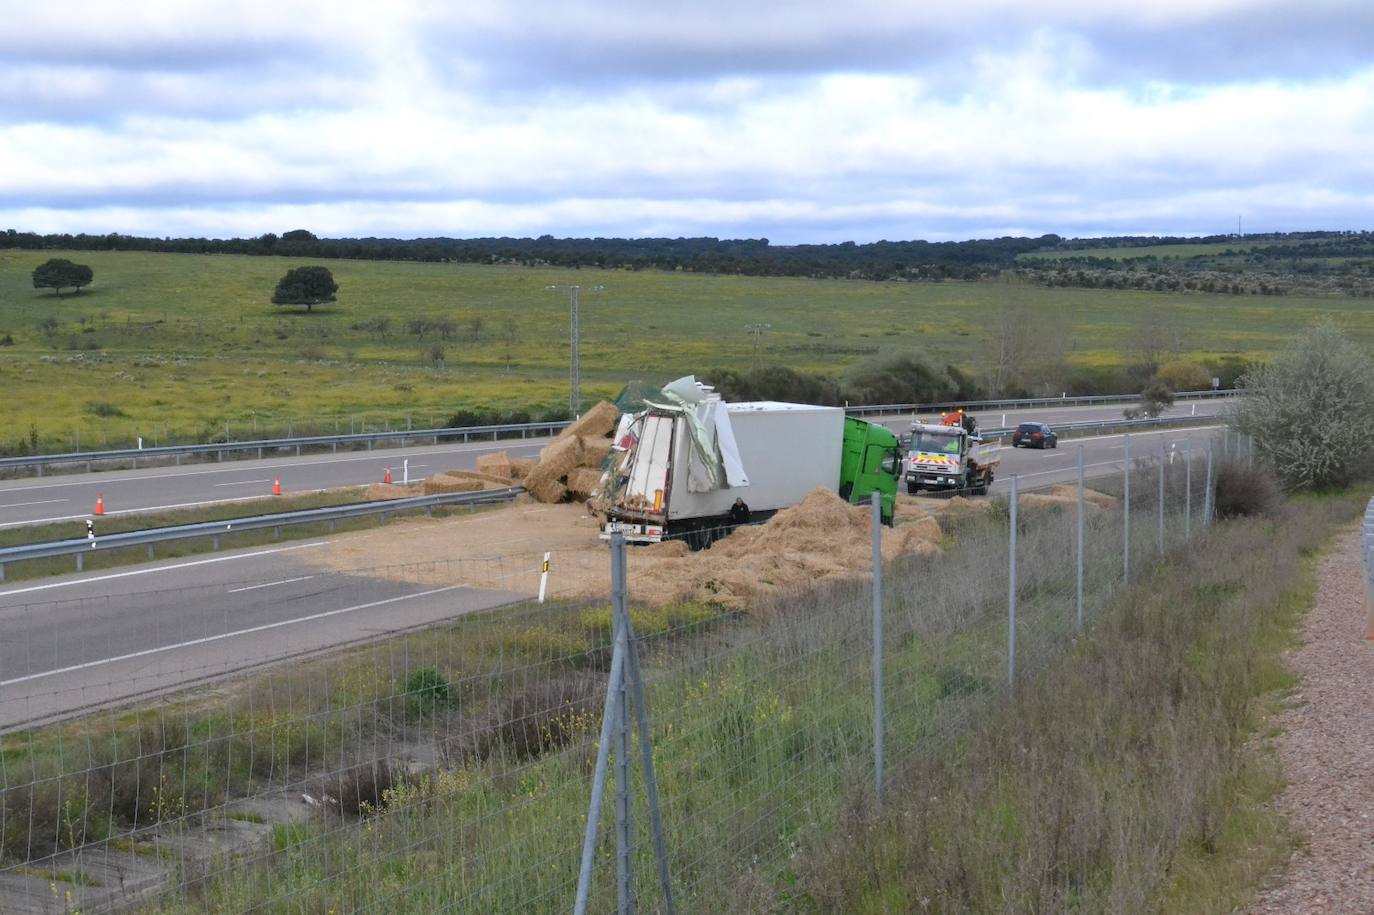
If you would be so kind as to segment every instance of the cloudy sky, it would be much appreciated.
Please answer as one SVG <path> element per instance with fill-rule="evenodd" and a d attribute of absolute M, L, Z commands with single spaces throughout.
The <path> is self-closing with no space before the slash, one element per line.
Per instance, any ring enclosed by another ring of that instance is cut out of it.
<path fill-rule="evenodd" d="M 608 0 L 484 0 L 109 2 L 0 2 L 0 229 L 228 236 L 306 227 L 322 235 L 703 235 L 768 238 L 778 243 L 1041 234 L 1204 234 L 1233 231 L 1239 214 L 1247 231 L 1369 228 L 1374 195 L 1374 5 L 1362 0 L 1017 0 L 798 0 L 769 3 L 709 0 L 678 4 Z"/>

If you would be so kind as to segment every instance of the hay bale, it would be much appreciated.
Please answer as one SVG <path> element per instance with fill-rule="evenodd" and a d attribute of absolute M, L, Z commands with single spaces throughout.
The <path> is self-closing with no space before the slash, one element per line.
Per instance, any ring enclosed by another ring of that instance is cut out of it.
<path fill-rule="evenodd" d="M 606 401 L 601 401 L 566 428 L 559 434 L 559 438 L 582 437 L 608 437 L 613 433 L 619 420 L 620 412 L 614 405 Z"/>
<path fill-rule="evenodd" d="M 1118 501 L 1115 497 L 1089 489 L 1084 489 L 1084 500 L 1091 507 L 1106 510 L 1114 509 Z M 1073 485 L 1057 485 L 1050 490 L 1051 495 L 1071 500 L 1076 504 L 1077 500 L 1077 487 Z"/>
<path fill-rule="evenodd" d="M 479 455 L 476 462 L 476 471 L 492 476 L 512 480 L 514 476 L 510 458 L 506 451 Z"/>
<path fill-rule="evenodd" d="M 518 457 L 509 459 L 512 480 L 521 480 L 528 476 L 529 473 L 538 463 L 537 459 L 531 458 L 521 458 Z"/>
<path fill-rule="evenodd" d="M 568 492 L 562 482 L 555 478 L 548 478 L 533 480 L 527 477 L 525 484 L 526 490 L 536 501 L 547 504 L 553 504 L 561 502 L 567 498 Z"/>
<path fill-rule="evenodd" d="M 477 471 L 462 469 L 453 469 L 442 472 L 444 475 L 458 479 L 473 480 L 489 484 L 496 487 L 506 487 L 512 485 L 511 478 L 494 475 Z"/>
<path fill-rule="evenodd" d="M 581 465 L 582 457 L 583 441 L 580 437 L 573 436 L 558 438 L 540 450 L 539 457 L 539 464 L 552 463 L 562 465 L 563 469 L 559 476 L 565 475 L 569 470 Z"/>
<path fill-rule="evenodd" d="M 365 496 L 368 501 L 380 501 L 406 498 L 417 494 L 415 487 L 382 483 L 376 483 L 368 485 Z"/>
<path fill-rule="evenodd" d="M 449 474 L 445 473 L 431 476 L 424 481 L 423 490 L 426 495 L 460 492 L 474 492 L 483 489 L 484 485 L 482 481 L 455 477 Z"/>
<path fill-rule="evenodd" d="M 580 437 L 582 451 L 581 464 L 585 467 L 599 467 L 610 452 L 612 443 L 609 439 L 588 437 Z"/>
<path fill-rule="evenodd" d="M 1020 509 L 1061 511 L 1065 510 L 1076 509 L 1076 495 L 1072 498 L 1050 494 L 1030 493 L 1018 496 Z"/>
<path fill-rule="evenodd" d="M 567 488 L 574 496 L 585 499 L 592 495 L 600 486 L 602 475 L 601 470 L 583 467 L 574 470 L 567 476 Z"/>

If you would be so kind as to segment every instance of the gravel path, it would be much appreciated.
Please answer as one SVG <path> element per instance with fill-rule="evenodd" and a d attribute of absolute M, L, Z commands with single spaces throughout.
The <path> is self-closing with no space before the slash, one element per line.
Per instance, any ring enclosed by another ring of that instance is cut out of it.
<path fill-rule="evenodd" d="M 1321 562 L 1316 602 L 1304 626 L 1303 643 L 1290 660 L 1302 679 L 1293 705 L 1280 714 L 1277 723 L 1284 729 L 1276 744 L 1289 785 L 1277 800 L 1278 810 L 1288 818 L 1306 843 L 1250 906 L 1252 915 L 1283 913 L 1374 913 L 1374 642 L 1365 641 L 1365 596 L 1358 530 L 1339 539 L 1337 548 Z"/>

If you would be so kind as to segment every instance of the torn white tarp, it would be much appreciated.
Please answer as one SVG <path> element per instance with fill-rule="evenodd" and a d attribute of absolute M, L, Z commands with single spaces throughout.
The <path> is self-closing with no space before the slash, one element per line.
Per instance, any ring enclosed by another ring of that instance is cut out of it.
<path fill-rule="evenodd" d="M 696 381 L 694 376 L 685 376 L 664 387 L 663 395 L 671 404 L 665 408 L 681 412 L 687 421 L 688 445 L 687 489 L 693 493 L 748 486 L 749 481 L 741 462 L 728 413 L 719 397 Z"/>

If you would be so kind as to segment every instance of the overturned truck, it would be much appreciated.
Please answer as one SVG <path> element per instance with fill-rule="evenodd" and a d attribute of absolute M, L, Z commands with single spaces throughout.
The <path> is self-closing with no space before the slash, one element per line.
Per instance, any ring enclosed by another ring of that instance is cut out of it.
<path fill-rule="evenodd" d="M 610 461 L 595 508 L 603 514 L 603 537 L 618 531 L 634 542 L 653 542 L 682 536 L 693 548 L 703 548 L 741 521 L 739 511 L 732 520 L 730 508 L 742 499 L 750 522 L 765 520 L 780 509 L 798 504 L 812 489 L 825 488 L 856 504 L 869 501 L 872 492 L 879 492 L 884 522 L 891 524 L 901 463 L 896 436 L 887 428 L 845 416 L 841 408 L 778 402 L 725 403 L 712 391 L 689 377 L 671 384 L 639 413 L 623 416 L 614 437 Z"/>

